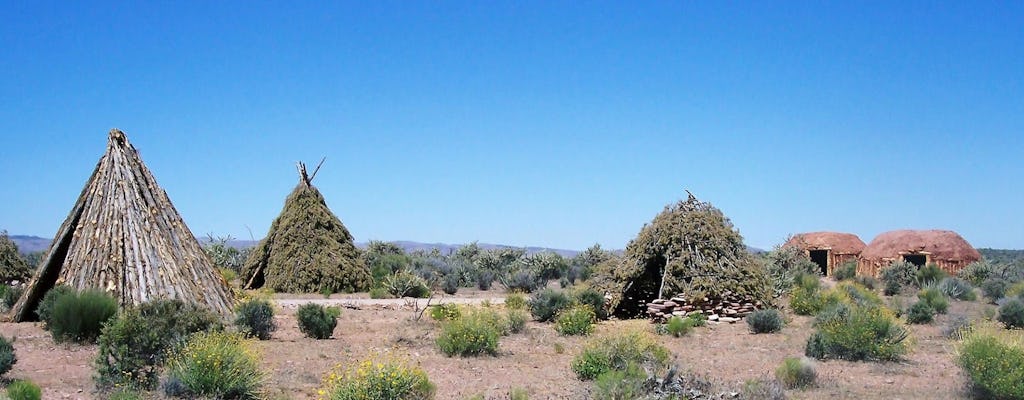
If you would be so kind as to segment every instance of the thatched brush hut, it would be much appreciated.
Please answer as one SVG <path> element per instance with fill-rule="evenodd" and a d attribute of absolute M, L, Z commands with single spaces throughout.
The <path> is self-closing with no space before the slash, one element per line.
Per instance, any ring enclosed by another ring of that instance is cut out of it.
<path fill-rule="evenodd" d="M 861 254 L 857 273 L 861 275 L 877 276 L 879 270 L 896 261 L 905 261 L 920 266 L 935 264 L 950 274 L 955 274 L 970 263 L 981 260 L 981 254 L 959 235 L 953 231 L 943 230 L 898 230 L 880 234 L 865 247 Z"/>
<path fill-rule="evenodd" d="M 276 291 L 289 293 L 350 292 L 367 290 L 372 282 L 371 274 L 361 258 L 352 236 L 342 222 L 328 207 L 323 196 L 311 182 L 319 168 L 315 169 L 312 176 L 308 175 L 304 163 L 298 163 L 300 181 L 288 197 L 280 214 L 273 222 L 266 237 L 254 248 L 243 267 L 241 275 L 245 288 L 254 289 L 266 286 Z"/>
<path fill-rule="evenodd" d="M 668 206 L 649 223 L 643 227 L 637 237 L 628 244 L 623 258 L 619 264 L 600 267 L 592 279 L 596 288 L 605 292 L 610 298 L 610 305 L 616 315 L 628 318 L 643 316 L 647 304 L 656 298 L 681 295 L 695 299 L 737 296 L 759 301 L 767 301 L 769 297 L 767 279 L 763 270 L 746 248 L 740 235 L 722 212 L 709 203 L 700 201 L 690 194 L 688 199 Z"/>
<path fill-rule="evenodd" d="M 865 249 L 865 244 L 860 238 L 853 234 L 836 232 L 811 232 L 797 234 L 791 237 L 783 246 L 792 246 L 804 251 L 810 260 L 819 266 L 822 275 L 830 276 L 836 267 L 850 261 L 856 262 L 861 253 Z"/>
<path fill-rule="evenodd" d="M 233 301 L 229 286 L 214 266 L 123 132 L 115 129 L 110 131 L 106 152 L 101 158 L 67 218 L 59 229 L 49 249 L 35 272 L 24 293 L 12 309 L 12 319 L 17 322 L 36 319 L 35 311 L 44 294 L 56 285 L 65 285 L 77 290 L 92 288 L 104 290 L 118 299 L 121 306 L 135 305 L 157 298 L 173 298 L 207 307 L 222 314 L 230 313 Z"/>

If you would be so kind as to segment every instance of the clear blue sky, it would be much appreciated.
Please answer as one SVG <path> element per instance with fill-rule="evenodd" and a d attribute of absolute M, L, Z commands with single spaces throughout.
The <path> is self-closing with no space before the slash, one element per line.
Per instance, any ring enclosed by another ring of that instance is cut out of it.
<path fill-rule="evenodd" d="M 0 13 L 1 228 L 15 234 L 54 235 L 102 153 L 110 127 L 125 131 L 194 232 L 248 238 L 247 225 L 261 238 L 297 181 L 293 162 L 327 160 L 315 183 L 356 238 L 457 243 L 472 241 L 578 249 L 594 244 L 621 249 L 664 205 L 685 197 L 685 188 L 722 209 L 753 247 L 772 247 L 791 233 L 816 230 L 849 231 L 868 241 L 882 231 L 903 228 L 953 228 L 978 247 L 1024 248 L 1024 2 L 653 2 L 642 8 L 620 2 L 297 2 L 122 2 L 7 2 Z"/>

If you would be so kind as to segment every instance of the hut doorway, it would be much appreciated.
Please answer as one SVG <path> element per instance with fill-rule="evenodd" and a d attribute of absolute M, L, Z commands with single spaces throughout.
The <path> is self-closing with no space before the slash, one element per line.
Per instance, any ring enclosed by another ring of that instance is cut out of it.
<path fill-rule="evenodd" d="M 927 256 L 920 254 L 908 254 L 903 256 L 904 261 L 914 265 L 918 267 L 924 267 L 927 262 Z"/>
<path fill-rule="evenodd" d="M 809 257 L 811 261 L 818 265 L 820 271 L 823 276 L 828 276 L 828 260 L 829 250 L 809 250 Z"/>

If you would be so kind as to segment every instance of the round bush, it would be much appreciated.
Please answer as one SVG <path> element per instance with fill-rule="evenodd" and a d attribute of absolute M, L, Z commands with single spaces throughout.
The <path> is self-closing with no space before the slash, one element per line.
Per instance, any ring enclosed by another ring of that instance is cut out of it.
<path fill-rule="evenodd" d="M 596 317 L 589 305 L 577 305 L 568 308 L 559 313 L 555 323 L 555 328 L 558 333 L 568 336 L 573 335 L 588 335 L 593 332 Z"/>
<path fill-rule="evenodd" d="M 4 336 L 0 335 L 0 376 L 10 371 L 17 362 L 17 358 L 14 349 L 13 344 Z"/>
<path fill-rule="evenodd" d="M 777 310 L 773 309 L 755 310 L 745 318 L 749 329 L 753 333 L 757 334 L 764 333 L 773 333 L 781 331 L 785 323 L 782 314 Z"/>
<path fill-rule="evenodd" d="M 790 357 L 785 359 L 782 365 L 775 372 L 777 378 L 787 389 L 804 388 L 814 385 L 817 378 L 817 374 L 813 364 L 808 360 L 794 357 Z"/>
<path fill-rule="evenodd" d="M 998 300 L 1004 297 L 1006 291 L 1010 285 L 1008 281 L 998 276 L 990 276 L 980 286 L 985 296 L 994 301 Z"/>
<path fill-rule="evenodd" d="M 57 299 L 66 295 L 75 293 L 75 291 L 69 287 L 61 285 L 52 288 L 45 294 L 36 309 L 36 313 L 39 318 L 39 320 L 44 322 L 46 329 L 49 329 L 53 307 Z"/>
<path fill-rule="evenodd" d="M 922 286 L 931 285 L 935 284 L 948 277 L 947 273 L 935 264 L 929 264 L 918 270 L 916 275 L 918 284 Z"/>
<path fill-rule="evenodd" d="M 999 307 L 998 321 L 1004 324 L 1007 329 L 1024 328 L 1024 301 L 1017 299 L 1011 299 Z"/>
<path fill-rule="evenodd" d="M 910 263 L 903 261 L 898 261 L 891 264 L 880 271 L 880 276 L 885 288 L 885 295 L 893 295 L 898 293 L 901 288 L 914 286 L 917 278 L 917 267 Z"/>
<path fill-rule="evenodd" d="M 592 380 L 609 371 L 616 370 L 621 371 L 631 364 L 636 365 L 659 376 L 669 363 L 669 351 L 654 338 L 640 331 L 627 331 L 593 339 L 587 342 L 582 352 L 572 359 L 571 367 L 580 380 Z"/>
<path fill-rule="evenodd" d="M 1024 399 L 1024 362 L 1024 342 L 1013 333 L 989 327 L 976 330 L 970 333 L 958 348 L 957 357 L 957 363 L 970 379 L 973 385 L 981 394 L 980 398 L 1007 399 Z"/>
<path fill-rule="evenodd" d="M 972 301 L 976 299 L 976 296 L 971 285 L 967 281 L 954 277 L 947 277 L 940 281 L 936 288 L 947 296 L 954 299 Z"/>
<path fill-rule="evenodd" d="M 933 321 L 936 311 L 931 307 L 927 301 L 920 300 L 907 310 L 906 321 L 911 324 L 927 324 Z"/>
<path fill-rule="evenodd" d="M 72 341 L 78 343 L 93 343 L 99 337 L 103 324 L 117 314 L 117 304 L 115 299 L 104 292 L 96 290 L 87 290 L 80 293 L 71 293 L 60 296 L 55 300 L 48 325 L 55 342 Z"/>
<path fill-rule="evenodd" d="M 881 307 L 864 307 L 841 304 L 825 310 L 817 316 L 814 324 L 816 330 L 809 339 L 806 349 L 806 356 L 821 359 L 832 358 L 852 361 L 869 360 L 894 361 L 903 356 L 908 350 L 906 339 L 909 335 L 905 327 L 897 321 L 890 311 Z"/>
<path fill-rule="evenodd" d="M 695 320 L 688 318 L 683 318 L 679 316 L 671 316 L 666 322 L 663 328 L 665 333 L 674 337 L 679 337 L 684 336 L 694 329 L 695 324 Z"/>
<path fill-rule="evenodd" d="M 512 310 L 519 310 L 526 309 L 529 304 L 527 299 L 525 295 L 519 292 L 513 292 L 509 293 L 505 299 L 504 303 L 507 309 Z"/>
<path fill-rule="evenodd" d="M 271 334 L 277 328 L 273 318 L 274 313 L 272 305 L 267 300 L 253 299 L 240 303 L 236 309 L 236 317 L 234 323 L 243 334 L 247 337 L 255 337 L 261 340 L 267 340 L 271 338 Z"/>
<path fill-rule="evenodd" d="M 944 314 L 948 311 L 949 302 L 945 295 L 941 291 L 933 287 L 923 289 L 918 293 L 919 301 L 927 303 L 937 314 Z"/>
<path fill-rule="evenodd" d="M 439 349 L 448 356 L 475 356 L 487 354 L 492 355 L 497 354 L 498 344 L 498 339 L 504 327 L 496 326 L 495 321 L 476 313 L 471 313 L 463 317 L 443 324 L 441 333 L 436 340 Z"/>
<path fill-rule="evenodd" d="M 176 300 L 157 299 L 143 304 L 125 309 L 115 318 L 105 325 L 99 338 L 99 353 L 94 363 L 97 371 L 96 382 L 101 388 L 126 387 L 145 389 L 153 389 L 156 385 L 162 368 L 170 350 L 184 342 L 194 333 L 204 331 L 221 329 L 220 318 L 206 308 Z"/>
<path fill-rule="evenodd" d="M 264 375 L 259 368 L 259 361 L 250 344 L 240 335 L 221 332 L 203 332 L 192 336 L 179 352 L 172 356 L 168 363 L 168 371 L 169 379 L 175 379 L 181 382 L 189 398 L 204 397 L 245 400 L 261 398 Z"/>
<path fill-rule="evenodd" d="M 452 295 L 456 294 L 459 288 L 459 280 L 458 276 L 454 275 L 450 275 L 445 277 L 442 288 L 444 293 L 449 294 L 447 295 Z"/>
<path fill-rule="evenodd" d="M 590 306 L 598 320 L 605 320 L 609 317 L 608 312 L 605 306 L 606 300 L 603 294 L 591 288 L 584 288 L 573 293 L 574 300 L 579 304 Z"/>
<path fill-rule="evenodd" d="M 296 314 L 300 331 L 308 337 L 321 340 L 330 338 L 337 324 L 337 318 L 341 309 L 333 308 L 328 309 L 321 305 L 312 303 L 308 303 L 299 307 Z"/>
<path fill-rule="evenodd" d="M 487 291 L 491 289 L 492 284 L 495 279 L 495 275 L 492 271 L 484 270 L 479 272 L 476 277 L 476 282 L 478 289 L 483 291 Z"/>
<path fill-rule="evenodd" d="M 405 359 L 391 353 L 373 355 L 358 363 L 352 364 L 346 368 L 340 364 L 328 375 L 320 392 L 329 400 L 353 400 L 376 399 L 407 400 L 425 400 L 434 398 L 435 387 L 429 380 L 425 371 L 418 367 L 410 365 Z"/>
<path fill-rule="evenodd" d="M 563 292 L 552 289 L 545 289 L 534 294 L 530 302 L 531 313 L 536 320 L 540 322 L 544 322 L 551 321 L 562 310 L 571 305 L 571 301 L 567 295 Z"/>
<path fill-rule="evenodd" d="M 508 332 L 511 333 L 520 333 L 525 327 L 525 325 L 529 316 L 525 311 L 521 310 L 509 310 L 506 315 Z"/>
<path fill-rule="evenodd" d="M 18 380 L 11 383 L 7 386 L 7 397 L 11 400 L 41 400 L 41 388 L 32 382 L 25 380 Z"/>
<path fill-rule="evenodd" d="M 431 306 L 430 314 L 431 318 L 437 321 L 450 321 L 461 317 L 461 311 L 458 305 L 453 303 L 447 303 L 445 304 L 440 304 Z"/>

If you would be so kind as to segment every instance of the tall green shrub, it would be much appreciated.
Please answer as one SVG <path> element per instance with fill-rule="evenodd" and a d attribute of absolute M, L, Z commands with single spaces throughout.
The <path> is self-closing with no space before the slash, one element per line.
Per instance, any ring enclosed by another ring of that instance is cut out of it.
<path fill-rule="evenodd" d="M 966 373 L 975 389 L 981 392 L 983 398 L 1004 399 L 1024 399 L 1024 363 L 1024 342 L 1020 335 L 991 327 L 980 327 L 971 331 L 957 349 L 957 363 Z"/>
<path fill-rule="evenodd" d="M 572 304 L 571 299 L 564 292 L 552 289 L 545 289 L 534 294 L 530 302 L 530 310 L 535 319 L 540 322 L 545 322 L 553 320 L 558 313 Z"/>
<path fill-rule="evenodd" d="M 884 268 L 880 272 L 880 276 L 884 286 L 884 291 L 886 295 L 896 295 L 902 288 L 914 286 L 917 278 L 917 267 L 910 263 L 903 261 L 897 261 Z"/>
<path fill-rule="evenodd" d="M 299 307 L 296 314 L 300 331 L 308 337 L 316 339 L 326 339 L 330 338 L 337 324 L 337 318 L 340 312 L 340 309 L 333 307 L 329 309 L 321 305 L 312 303 L 308 303 Z"/>
<path fill-rule="evenodd" d="M 56 342 L 72 341 L 78 343 L 93 343 L 99 337 L 103 324 L 117 313 L 117 303 L 115 299 L 104 292 L 96 290 L 87 290 L 80 293 L 70 293 L 56 299 L 48 325 L 51 333 Z"/>
<path fill-rule="evenodd" d="M 255 337 L 261 340 L 269 340 L 273 331 L 277 329 L 276 324 L 273 319 L 274 312 L 272 306 L 269 301 L 260 299 L 252 299 L 239 304 L 236 308 L 236 315 L 234 323 L 241 333 L 247 337 Z"/>

